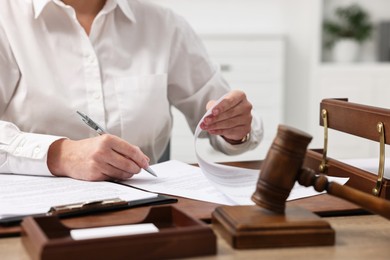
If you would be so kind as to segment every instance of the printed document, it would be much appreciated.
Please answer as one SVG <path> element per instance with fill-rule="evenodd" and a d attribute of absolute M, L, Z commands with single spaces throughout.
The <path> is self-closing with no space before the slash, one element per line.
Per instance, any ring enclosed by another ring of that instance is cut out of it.
<path fill-rule="evenodd" d="M 157 194 L 143 191 L 136 189 L 130 189 L 124 185 L 108 182 L 90 182 L 77 180 L 69 178 L 57 177 L 26 176 L 22 175 L 5 174 L 0 174 L 0 219 L 14 216 L 47 213 L 52 206 L 64 205 L 78 203 L 89 202 L 108 199 L 119 198 L 127 201 L 157 197 Z"/>
<path fill-rule="evenodd" d="M 373 173 L 374 175 L 378 175 L 379 163 L 379 159 L 377 158 L 357 158 L 355 159 L 340 159 L 339 161 L 344 162 L 342 163 L 348 164 L 357 168 Z M 384 174 L 383 178 L 390 179 L 390 158 L 385 158 L 384 169 Z"/>

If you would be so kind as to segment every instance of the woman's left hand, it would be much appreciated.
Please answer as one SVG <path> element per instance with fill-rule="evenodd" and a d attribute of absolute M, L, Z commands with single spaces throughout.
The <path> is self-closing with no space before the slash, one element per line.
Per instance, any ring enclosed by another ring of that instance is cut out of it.
<path fill-rule="evenodd" d="M 233 90 L 227 94 L 221 102 L 213 108 L 211 114 L 204 118 L 204 119 L 200 126 L 202 130 L 206 131 L 214 135 L 220 135 L 228 142 L 234 144 L 239 143 L 251 131 L 252 113 L 251 115 L 252 108 L 252 104 L 248 101 L 245 93 L 238 90 Z M 208 102 L 206 109 L 208 110 L 216 103 L 215 99 Z"/>

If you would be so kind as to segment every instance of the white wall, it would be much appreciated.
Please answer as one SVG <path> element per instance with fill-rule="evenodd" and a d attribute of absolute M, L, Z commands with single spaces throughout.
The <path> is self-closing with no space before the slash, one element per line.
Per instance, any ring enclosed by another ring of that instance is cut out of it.
<path fill-rule="evenodd" d="M 288 41 L 286 73 L 287 75 L 285 103 L 286 111 L 286 124 L 296 127 L 305 131 L 310 131 L 311 125 L 318 123 L 310 121 L 310 113 L 318 107 L 316 106 L 311 106 L 310 98 L 311 94 L 313 66 L 317 59 L 317 43 L 316 38 L 319 37 L 317 28 L 319 24 L 318 16 L 320 12 L 320 0 L 297 0 L 291 1 L 285 0 L 284 2 L 286 29 L 286 33 Z"/>
<path fill-rule="evenodd" d="M 284 3 L 287 0 L 148 0 L 151 2 L 168 7 L 186 18 L 198 33 L 205 34 L 222 33 L 234 33 L 253 33 L 276 34 L 285 33 L 286 30 L 284 16 Z"/>

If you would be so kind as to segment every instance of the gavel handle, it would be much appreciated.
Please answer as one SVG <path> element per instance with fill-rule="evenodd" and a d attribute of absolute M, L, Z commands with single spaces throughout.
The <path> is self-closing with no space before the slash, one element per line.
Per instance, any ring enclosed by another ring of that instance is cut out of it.
<path fill-rule="evenodd" d="M 371 212 L 382 216 L 390 220 L 390 201 L 371 195 L 350 187 L 341 185 L 337 183 L 333 182 L 329 182 L 325 175 L 318 175 L 311 169 L 303 168 L 298 177 L 298 182 L 302 185 L 308 187 L 313 186 L 316 191 L 321 192 L 326 190 L 328 194 L 341 198 L 360 206 L 365 209 L 369 210 Z"/>

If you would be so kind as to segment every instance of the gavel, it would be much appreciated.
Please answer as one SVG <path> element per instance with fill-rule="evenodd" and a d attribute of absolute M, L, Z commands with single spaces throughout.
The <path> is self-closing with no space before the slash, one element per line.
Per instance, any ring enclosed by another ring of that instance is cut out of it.
<path fill-rule="evenodd" d="M 312 139 L 310 135 L 297 129 L 283 125 L 280 125 L 276 136 L 261 166 L 261 172 L 257 184 L 256 189 L 251 199 L 259 206 L 265 208 L 274 212 L 284 214 L 286 206 L 286 201 L 296 181 L 300 184 L 307 187 L 313 186 L 316 191 L 321 192 L 326 190 L 328 194 L 341 198 L 356 204 L 371 212 L 382 216 L 390 220 L 390 202 L 347 186 L 344 186 L 333 182 L 329 182 L 326 176 L 322 174 L 317 175 L 314 170 L 302 167 L 307 148 Z"/>

